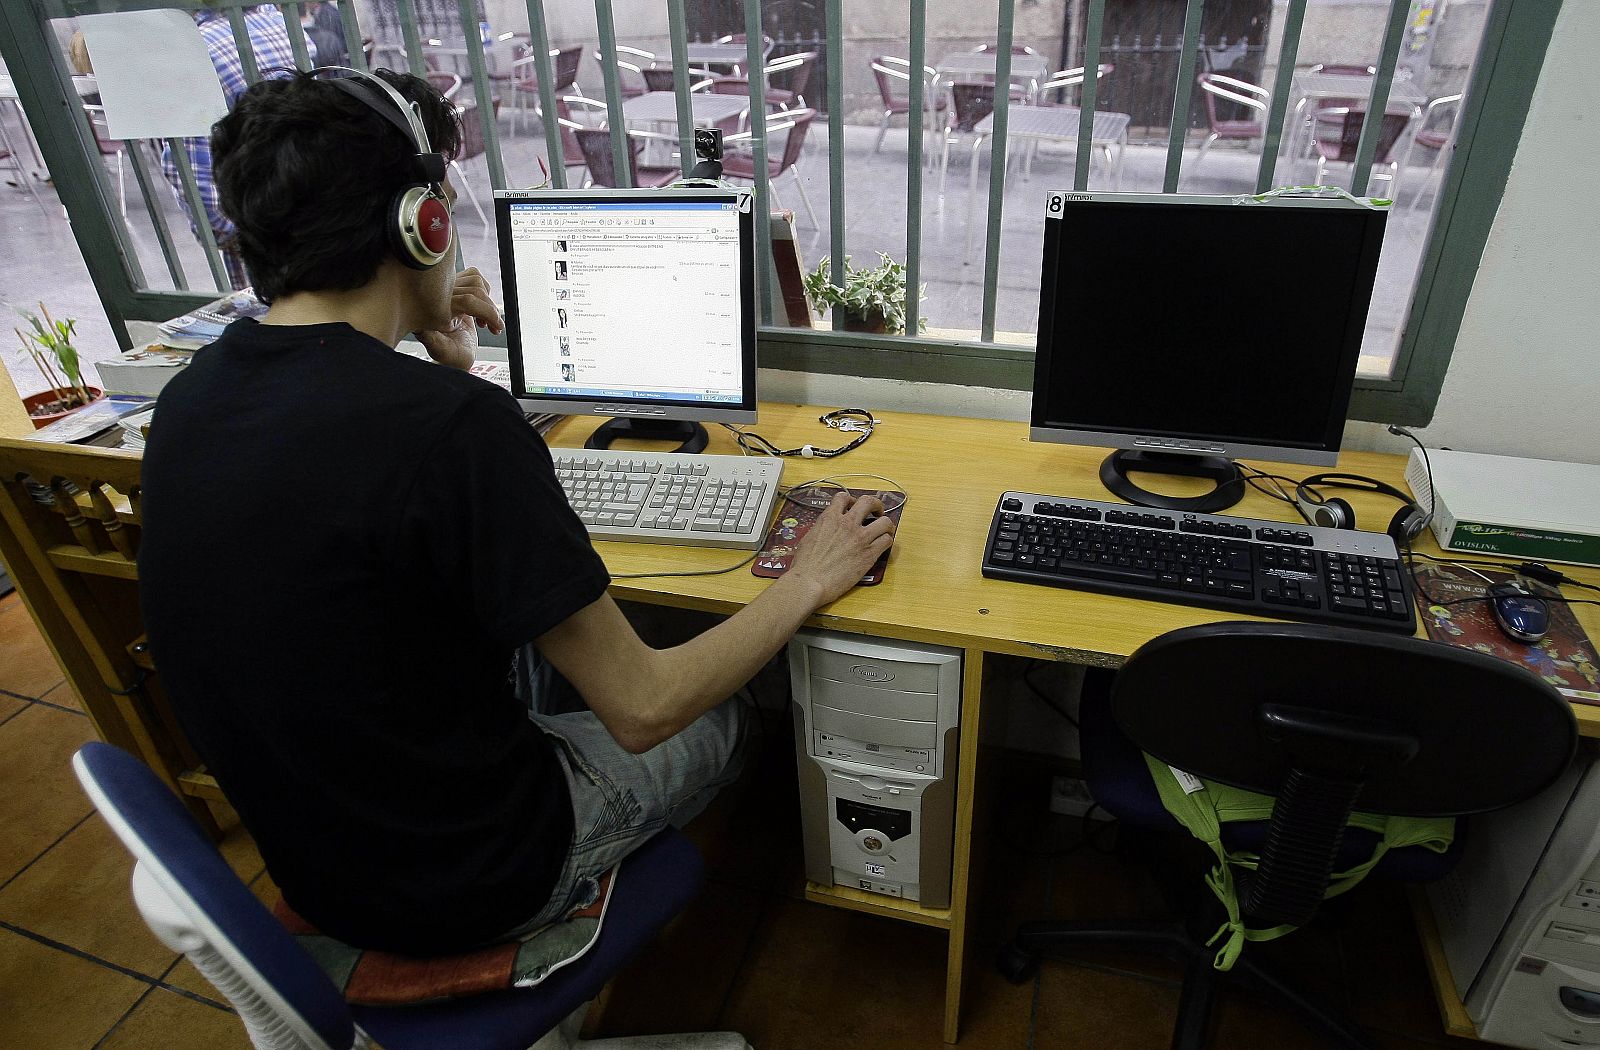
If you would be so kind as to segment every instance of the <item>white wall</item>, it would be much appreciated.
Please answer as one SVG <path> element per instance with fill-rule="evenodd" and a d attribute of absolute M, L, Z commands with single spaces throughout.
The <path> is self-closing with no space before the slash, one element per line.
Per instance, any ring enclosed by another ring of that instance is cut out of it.
<path fill-rule="evenodd" d="M 1467 450 L 1600 464 L 1600 203 L 1587 183 L 1600 164 L 1600 85 L 1593 76 L 1594 53 L 1600 46 L 1600 5 L 1582 0 L 1567 0 L 1559 17 L 1506 190 L 1478 272 L 1433 424 L 1421 433 L 1427 442 Z"/>
<path fill-rule="evenodd" d="M 1593 77 L 1593 55 L 1600 50 L 1600 5 L 1586 0 L 1566 0 L 1534 96 L 1500 210 L 1494 222 L 1466 310 L 1433 424 L 1418 433 L 1428 444 L 1461 450 L 1600 464 L 1600 203 L 1588 183 L 1600 166 L 1600 82 Z M 1026 420 L 1030 399 L 1022 392 L 774 372 L 762 374 L 765 398 Z M 1405 452 L 1410 444 L 1390 436 L 1377 424 L 1351 423 L 1345 447 Z"/>

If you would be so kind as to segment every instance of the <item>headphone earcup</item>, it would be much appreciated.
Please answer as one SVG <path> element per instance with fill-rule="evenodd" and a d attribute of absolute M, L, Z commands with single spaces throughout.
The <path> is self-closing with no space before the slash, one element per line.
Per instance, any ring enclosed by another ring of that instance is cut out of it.
<path fill-rule="evenodd" d="M 445 258 L 452 242 L 451 215 L 447 202 L 426 186 L 414 186 L 398 194 L 391 209 L 387 235 L 391 248 L 400 261 L 413 269 L 426 269 L 436 265 Z"/>
<path fill-rule="evenodd" d="M 1404 550 L 1428 525 L 1428 516 L 1421 508 L 1413 504 L 1408 504 L 1397 511 L 1391 520 L 1386 530 L 1387 534 L 1394 540 L 1398 548 Z"/>
<path fill-rule="evenodd" d="M 1325 523 L 1319 520 L 1317 524 L 1322 524 L 1326 527 L 1341 529 L 1352 529 L 1356 528 L 1355 512 L 1349 503 L 1341 498 L 1334 497 L 1326 500 L 1319 518 L 1325 515 L 1331 520 Z"/>

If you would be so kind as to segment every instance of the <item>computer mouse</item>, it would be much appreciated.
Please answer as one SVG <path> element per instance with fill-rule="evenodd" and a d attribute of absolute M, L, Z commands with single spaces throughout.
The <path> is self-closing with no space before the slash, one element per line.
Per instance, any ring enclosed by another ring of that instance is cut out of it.
<path fill-rule="evenodd" d="M 1503 632 L 1511 639 L 1526 644 L 1536 643 L 1546 635 L 1549 629 L 1549 612 L 1545 599 L 1529 594 L 1514 582 L 1503 582 L 1489 586 L 1487 591 L 1494 620 Z"/>

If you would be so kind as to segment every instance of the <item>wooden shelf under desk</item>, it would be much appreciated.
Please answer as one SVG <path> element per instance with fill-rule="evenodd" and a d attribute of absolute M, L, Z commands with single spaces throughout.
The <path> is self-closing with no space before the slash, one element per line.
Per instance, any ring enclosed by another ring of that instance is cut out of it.
<path fill-rule="evenodd" d="M 1423 951 L 1442 1025 L 1448 1035 L 1477 1040 L 1478 1035 L 1472 1020 L 1460 998 L 1444 949 L 1440 933 L 1425 891 L 1420 885 L 1412 885 L 1407 889 L 1415 925 Z"/>
<path fill-rule="evenodd" d="M 806 899 L 814 902 L 947 930 L 952 927 L 951 908 L 928 908 L 915 901 L 905 900 L 842 886 L 826 886 L 808 881 L 805 887 Z"/>

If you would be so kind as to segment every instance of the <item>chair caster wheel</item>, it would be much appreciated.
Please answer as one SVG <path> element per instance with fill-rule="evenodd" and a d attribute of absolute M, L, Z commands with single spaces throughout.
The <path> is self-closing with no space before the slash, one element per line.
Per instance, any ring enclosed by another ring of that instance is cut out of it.
<path fill-rule="evenodd" d="M 1038 962 L 1037 957 L 1025 951 L 1012 942 L 1008 942 L 1000 948 L 996 958 L 996 965 L 1001 975 L 1014 984 L 1020 984 L 1030 979 L 1036 971 Z"/>

